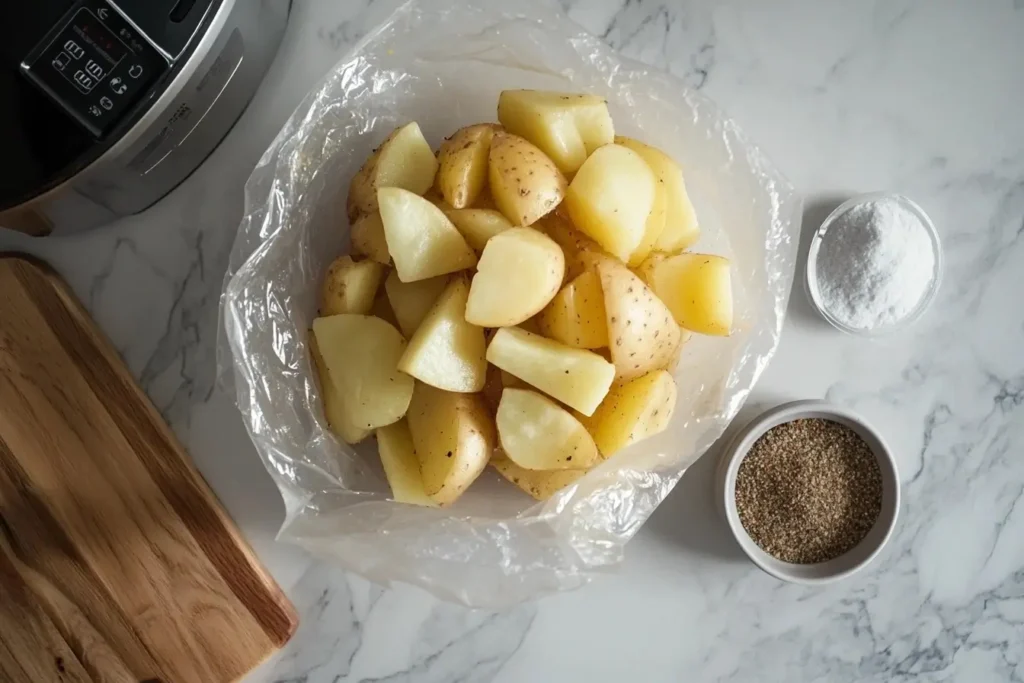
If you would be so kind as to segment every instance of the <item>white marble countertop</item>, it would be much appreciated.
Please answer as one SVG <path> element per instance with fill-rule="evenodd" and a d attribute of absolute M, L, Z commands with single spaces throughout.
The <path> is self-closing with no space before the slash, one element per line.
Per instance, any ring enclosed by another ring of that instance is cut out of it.
<path fill-rule="evenodd" d="M 622 569 L 580 590 L 500 613 L 474 612 L 439 602 L 413 589 L 381 590 L 272 541 L 284 511 L 229 398 L 214 390 L 216 306 L 248 172 L 300 98 L 385 11 L 385 1 L 340 3 L 298 0 L 281 53 L 247 113 L 201 169 L 155 208 L 116 225 L 72 238 L 31 240 L 4 233 L 0 245 L 43 255 L 68 279 L 173 426 L 216 491 L 299 609 L 304 623 L 290 645 L 250 680 L 331 683 L 355 681 L 757 681 L 1024 681 L 1024 227 L 1024 4 L 1021 0 L 821 1 L 580 0 L 567 6 L 572 17 L 628 55 L 669 70 L 721 103 L 804 192 L 808 225 L 849 194 L 881 188 L 904 191 L 929 210 L 944 241 L 947 273 L 939 297 L 929 315 L 912 331 L 877 344 L 842 336 L 814 317 L 800 289 L 793 296 L 781 346 L 742 416 L 782 400 L 822 396 L 855 407 L 878 425 L 898 453 L 905 503 L 894 539 L 876 562 L 857 577 L 823 589 L 785 585 L 761 573 L 744 559 L 712 507 L 711 457 L 702 458 L 631 543 Z"/>

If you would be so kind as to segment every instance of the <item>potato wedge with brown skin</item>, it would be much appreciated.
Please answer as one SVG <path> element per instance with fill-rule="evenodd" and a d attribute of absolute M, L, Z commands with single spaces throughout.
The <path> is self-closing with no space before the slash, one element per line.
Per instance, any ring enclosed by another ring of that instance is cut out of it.
<path fill-rule="evenodd" d="M 399 331 L 378 317 L 350 314 L 341 314 L 314 319 L 313 325 L 314 335 L 331 383 L 337 388 L 347 422 L 361 429 L 370 430 L 395 422 L 405 416 L 413 390 L 413 379 L 397 369 L 398 361 L 405 349 L 406 343 Z"/>
<path fill-rule="evenodd" d="M 352 253 L 358 256 L 364 256 L 383 265 L 390 265 L 391 259 L 388 249 L 382 221 L 378 212 L 364 215 L 357 219 L 351 228 L 350 240 Z"/>
<path fill-rule="evenodd" d="M 478 261 L 476 255 L 459 232 L 440 208 L 414 193 L 399 188 L 385 187 L 378 191 L 379 207 L 389 250 L 399 277 L 404 282 L 412 282 L 474 267 Z"/>
<path fill-rule="evenodd" d="M 417 328 L 398 364 L 399 369 L 424 383 L 452 392 L 479 392 L 484 386 L 487 366 L 484 329 L 466 321 L 466 303 L 469 292 L 468 276 L 458 273 L 452 279 Z"/>
<path fill-rule="evenodd" d="M 592 414 L 609 390 L 615 374 L 615 367 L 599 355 L 589 351 L 574 348 L 515 327 L 503 327 L 496 332 L 487 349 L 487 361 L 565 404 L 587 415 Z"/>
<path fill-rule="evenodd" d="M 381 264 L 374 261 L 355 261 L 348 255 L 337 258 L 329 267 L 322 286 L 320 309 L 320 315 L 327 316 L 344 313 L 367 314 L 371 309 L 385 269 Z"/>
<path fill-rule="evenodd" d="M 662 431 L 667 427 L 674 412 L 677 398 L 676 383 L 667 371 L 658 370 L 622 383 L 616 383 L 591 417 L 581 416 L 580 420 L 592 436 L 603 457 L 610 457 L 625 447 Z"/>
<path fill-rule="evenodd" d="M 588 471 L 583 469 L 573 470 L 556 470 L 552 471 L 530 470 L 520 467 L 503 455 L 495 454 L 491 460 L 492 467 L 505 479 L 536 499 L 542 501 L 546 500 L 559 491 L 581 479 Z"/>
<path fill-rule="evenodd" d="M 513 227 L 500 211 L 489 209 L 466 208 L 449 210 L 446 214 L 468 243 L 479 255 L 489 239 Z"/>
<path fill-rule="evenodd" d="M 668 308 L 641 279 L 621 263 L 610 257 L 589 255 L 601 280 L 608 328 L 610 354 L 616 369 L 616 380 L 629 380 L 666 367 L 674 358 L 681 340 L 681 331 Z"/>
<path fill-rule="evenodd" d="M 699 333 L 718 336 L 728 336 L 732 330 L 733 308 L 730 261 L 720 256 L 691 253 L 682 253 L 649 263 L 646 270 L 652 290 L 661 298 L 672 312 L 675 320 L 684 328 Z"/>
<path fill-rule="evenodd" d="M 608 329 L 600 278 L 595 271 L 585 271 L 563 287 L 545 309 L 537 316 L 541 333 L 548 338 L 554 339 L 575 348 L 594 349 L 608 346 Z"/>
<path fill-rule="evenodd" d="M 309 329 L 308 342 L 323 405 L 324 412 L 330 431 L 343 441 L 349 444 L 355 444 L 361 441 L 371 434 L 372 430 L 363 427 L 352 422 L 349 414 L 343 406 L 343 397 L 338 389 L 331 380 L 324 361 L 318 347 L 315 334 Z"/>
<path fill-rule="evenodd" d="M 477 394 L 448 393 L 417 381 L 408 413 L 408 421 L 426 492 L 432 500 L 441 505 L 452 504 L 479 475 L 487 464 L 496 445 L 496 436 L 494 423 L 481 396 Z"/>
<path fill-rule="evenodd" d="M 549 158 L 535 146 L 520 137 L 497 131 L 493 136 L 489 157 L 489 180 L 491 194 L 498 208 L 514 226 L 530 226 L 540 218 L 554 210 L 565 196 L 567 185 L 566 179 Z"/>
<path fill-rule="evenodd" d="M 347 203 L 347 210 L 350 223 L 354 223 L 360 216 L 374 213 L 378 207 L 377 189 L 384 187 L 398 187 L 422 196 L 433 185 L 438 166 L 438 162 L 417 123 L 413 122 L 395 129 L 373 153 L 354 177 L 350 185 Z"/>
<path fill-rule="evenodd" d="M 434 507 L 439 505 L 427 495 L 424 486 L 419 461 L 416 454 L 407 420 L 403 418 L 396 423 L 379 428 L 376 432 L 379 454 L 393 498 L 397 502 Z"/>
<path fill-rule="evenodd" d="M 559 290 L 564 274 L 564 256 L 558 245 L 544 234 L 531 228 L 512 228 L 495 236 L 488 241 L 479 260 L 476 273 L 473 278 L 466 310 L 466 320 L 482 327 L 499 327 L 517 325 L 532 317 L 542 310 Z"/>
<path fill-rule="evenodd" d="M 441 144 L 438 156 L 439 167 L 436 179 L 436 187 L 448 204 L 455 209 L 470 207 L 487 185 L 488 177 L 488 159 L 492 135 L 501 127 L 494 124 L 483 123 L 461 128 Z"/>
<path fill-rule="evenodd" d="M 564 282 L 575 278 L 585 270 L 586 266 L 582 255 L 588 253 L 604 253 L 600 246 L 594 241 L 573 227 L 569 219 L 559 211 L 544 217 L 532 226 L 551 237 L 562 249 L 565 258 L 566 268 Z"/>
<path fill-rule="evenodd" d="M 446 287 L 451 276 L 445 275 L 407 283 L 400 280 L 396 271 L 392 271 L 385 280 L 384 288 L 400 329 L 407 338 L 411 338 L 427 314 Z"/>
<path fill-rule="evenodd" d="M 533 390 L 505 388 L 498 407 L 496 419 L 499 441 L 504 452 L 513 462 L 526 469 L 544 470 L 587 469 L 600 461 L 601 457 L 592 437 L 581 422 L 568 411 L 552 400 Z"/>

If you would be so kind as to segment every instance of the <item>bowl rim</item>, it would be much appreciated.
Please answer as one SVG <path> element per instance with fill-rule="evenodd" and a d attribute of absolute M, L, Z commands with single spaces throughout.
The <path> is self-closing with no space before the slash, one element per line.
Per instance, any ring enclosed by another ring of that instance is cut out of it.
<path fill-rule="evenodd" d="M 891 450 L 879 432 L 855 412 L 824 400 L 810 399 L 784 403 L 768 410 L 754 418 L 730 439 L 720 456 L 717 475 L 718 486 L 720 490 L 719 507 L 736 541 L 746 555 L 758 568 L 777 579 L 802 585 L 823 585 L 851 576 L 872 562 L 886 545 L 894 532 L 901 505 L 900 479 L 897 465 Z M 887 482 L 892 495 L 883 496 L 883 503 L 876 525 L 883 523 L 878 535 L 873 527 L 858 544 L 838 557 L 821 563 L 802 565 L 787 563 L 774 558 L 760 548 L 747 533 L 740 520 L 735 501 L 736 476 L 740 465 L 757 439 L 773 427 L 797 419 L 816 416 L 826 418 L 835 417 L 841 423 L 853 428 L 867 441 L 879 463 L 884 493 Z M 866 542 L 875 535 L 874 546 L 858 561 L 850 563 L 848 558 Z M 817 567 L 822 573 L 817 576 L 807 576 L 807 569 Z"/>
<path fill-rule="evenodd" d="M 815 230 L 808 246 L 803 280 L 805 291 L 814 308 L 827 322 L 840 331 L 855 336 L 870 338 L 886 336 L 908 328 L 923 316 L 934 300 L 942 283 L 944 271 L 944 262 L 941 241 L 933 221 L 920 205 L 905 195 L 893 192 L 876 191 L 852 196 L 834 209 Z M 896 323 L 872 329 L 853 328 L 839 320 L 827 310 L 822 301 L 817 276 L 817 260 L 823 238 L 829 227 L 841 215 L 858 205 L 883 199 L 892 199 L 902 204 L 920 218 L 932 243 L 935 260 L 933 276 L 928 289 L 916 307 L 904 318 Z"/>

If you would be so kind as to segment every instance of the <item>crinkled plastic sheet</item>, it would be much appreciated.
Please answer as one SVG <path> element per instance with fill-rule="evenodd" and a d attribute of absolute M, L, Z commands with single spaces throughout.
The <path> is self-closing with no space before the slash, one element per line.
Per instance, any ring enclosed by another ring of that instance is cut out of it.
<path fill-rule="evenodd" d="M 441 597 L 474 606 L 498 606 L 581 585 L 591 573 L 622 561 L 624 547 L 685 471 L 719 436 L 740 407 L 777 347 L 794 268 L 800 204 L 788 182 L 716 106 L 669 75 L 623 58 L 541 0 L 514 3 L 501 0 L 451 4 L 445 0 L 411 0 L 359 44 L 300 105 L 256 167 L 246 187 L 245 214 L 233 250 L 222 299 L 221 370 L 233 374 L 237 402 L 255 446 L 286 499 L 287 517 L 279 536 L 379 583 L 405 582 L 421 586 Z M 680 398 L 670 429 L 617 455 L 547 502 L 537 504 L 488 469 L 456 504 L 444 510 L 392 503 L 372 441 L 352 449 L 327 431 L 307 346 L 307 332 L 315 315 L 318 285 L 330 261 L 345 250 L 349 237 L 343 206 L 349 181 L 369 153 L 395 126 L 415 119 L 433 145 L 461 125 L 494 120 L 498 93 L 510 87 L 593 92 L 607 97 L 618 132 L 661 146 L 681 163 L 704 231 L 697 250 L 723 254 L 734 260 L 735 332 L 730 338 L 694 337 L 685 350 L 676 375 Z"/>

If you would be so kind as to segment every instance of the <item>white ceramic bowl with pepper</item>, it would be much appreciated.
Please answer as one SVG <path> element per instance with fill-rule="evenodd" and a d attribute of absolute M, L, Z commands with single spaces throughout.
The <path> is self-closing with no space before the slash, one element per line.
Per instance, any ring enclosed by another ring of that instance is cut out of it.
<path fill-rule="evenodd" d="M 761 415 L 737 433 L 723 450 L 717 472 L 720 507 L 740 547 L 757 566 L 777 579 L 804 584 L 821 584 L 850 576 L 872 561 L 892 535 L 900 505 L 899 475 L 893 456 L 881 435 L 854 412 L 824 401 L 810 400 L 783 404 Z"/>

